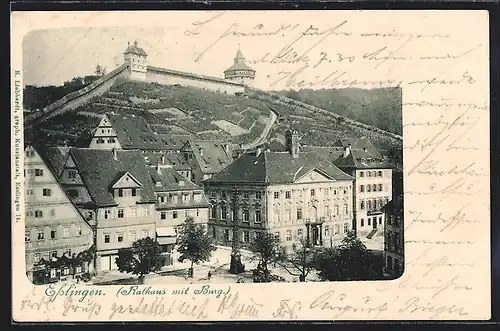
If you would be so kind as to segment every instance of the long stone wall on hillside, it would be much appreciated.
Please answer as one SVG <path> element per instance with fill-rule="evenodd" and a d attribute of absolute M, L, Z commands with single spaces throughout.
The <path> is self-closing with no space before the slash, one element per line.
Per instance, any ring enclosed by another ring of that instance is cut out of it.
<path fill-rule="evenodd" d="M 68 94 L 57 101 L 44 108 L 39 112 L 28 115 L 24 117 L 25 125 L 28 127 L 52 117 L 77 108 L 87 103 L 92 99 L 105 93 L 113 86 L 118 79 L 127 77 L 128 73 L 126 65 L 124 64 L 83 88 L 74 92 Z"/>
<path fill-rule="evenodd" d="M 294 109 L 295 108 L 304 108 L 312 112 L 316 112 L 344 121 L 342 122 L 354 130 L 373 139 L 386 140 L 397 144 L 402 142 L 402 136 L 398 135 L 364 123 L 356 121 L 351 119 L 317 107 L 271 92 L 253 89 L 256 93 L 258 97 L 264 97 L 267 101 L 284 106 Z"/>

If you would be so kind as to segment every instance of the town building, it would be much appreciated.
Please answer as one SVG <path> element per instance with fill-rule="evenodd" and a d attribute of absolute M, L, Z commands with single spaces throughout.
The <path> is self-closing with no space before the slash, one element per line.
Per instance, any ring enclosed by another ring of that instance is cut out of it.
<path fill-rule="evenodd" d="M 225 169 L 211 178 L 204 181 L 205 191 L 211 205 L 208 232 L 217 242 L 228 246 L 234 239 L 233 232 L 237 225 L 237 239 L 244 244 L 250 243 L 260 231 L 269 231 L 274 233 L 289 250 L 296 244 L 303 242 L 310 246 L 332 246 L 339 242 L 353 226 L 352 194 L 354 178 L 345 173 L 319 154 L 314 152 L 300 152 L 297 131 L 288 131 L 286 137 L 286 152 L 258 151 L 244 154 Z"/>
<path fill-rule="evenodd" d="M 131 45 L 129 41 L 127 48 L 124 53 L 124 62 L 126 65 L 130 75 L 130 79 L 141 80 L 146 80 L 148 63 L 147 58 L 147 54 L 143 48 L 139 47 L 137 41 L 134 41 Z"/>
<path fill-rule="evenodd" d="M 158 167 L 162 169 L 165 168 L 170 168 L 174 170 L 180 174 L 188 180 L 191 181 L 193 175 L 192 172 L 191 167 L 184 157 L 182 153 L 168 153 L 162 152 L 158 153 L 154 152 L 143 152 L 143 156 L 147 165 L 154 168 Z"/>
<path fill-rule="evenodd" d="M 403 195 L 395 197 L 384 206 L 385 219 L 384 238 L 384 274 L 396 278 L 400 277 L 404 270 L 404 204 Z"/>
<path fill-rule="evenodd" d="M 197 185 L 201 185 L 204 180 L 210 178 L 224 169 L 233 162 L 232 152 L 230 151 L 229 144 L 217 141 L 199 140 L 190 140 L 181 148 L 181 152 L 187 162 L 190 166 L 192 171 L 192 176 L 191 180 Z"/>
<path fill-rule="evenodd" d="M 36 149 L 32 146 L 26 146 L 24 158 L 25 217 L 25 259 L 28 278 L 36 284 L 51 282 L 70 275 L 76 275 L 91 271 L 92 264 L 84 263 L 78 263 L 72 271 L 69 265 L 54 267 L 41 262 L 56 262 L 62 258 L 73 259 L 93 245 L 93 238 L 91 226 L 84 219 L 78 210 L 73 204 L 57 180 L 58 168 L 51 167 L 46 161 L 49 155 L 55 155 L 62 164 L 67 156 L 67 149 L 55 149 L 47 150 L 41 147 Z"/>
<path fill-rule="evenodd" d="M 195 223 L 207 225 L 208 220 L 209 204 L 201 187 L 193 183 L 171 168 L 161 167 L 159 165 L 155 168 L 149 167 L 151 183 L 154 188 L 156 200 L 155 206 L 156 210 L 155 222 L 156 226 L 157 240 L 162 248 L 162 252 L 167 256 L 167 261 L 173 262 L 172 257 L 173 249 L 176 242 L 179 226 L 181 226 L 187 218 L 192 218 Z"/>
<path fill-rule="evenodd" d="M 224 71 L 224 78 L 229 81 L 235 82 L 249 86 L 252 85 L 255 78 L 255 70 L 248 66 L 245 62 L 245 58 L 242 53 L 239 48 L 235 56 L 233 65 Z"/>
<path fill-rule="evenodd" d="M 72 148 L 62 170 L 59 181 L 72 201 L 78 208 L 87 221 L 94 229 L 95 236 L 94 241 L 97 249 L 96 272 L 102 272 L 117 269 L 115 262 L 119 249 L 129 247 L 138 239 L 148 237 L 155 238 L 155 206 L 156 198 L 150 178 L 149 171 L 139 150 L 100 149 L 86 148 Z"/>

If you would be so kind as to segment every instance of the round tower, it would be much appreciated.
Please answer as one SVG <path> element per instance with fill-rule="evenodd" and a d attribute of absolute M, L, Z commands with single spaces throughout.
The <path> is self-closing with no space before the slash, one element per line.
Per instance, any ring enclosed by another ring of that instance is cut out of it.
<path fill-rule="evenodd" d="M 134 41 L 133 45 L 129 42 L 127 48 L 124 53 L 124 60 L 127 65 L 131 79 L 144 80 L 146 79 L 147 69 L 148 64 L 147 63 L 147 53 L 140 47 L 138 45 L 137 41 Z"/>
<path fill-rule="evenodd" d="M 255 70 L 248 66 L 245 62 L 245 58 L 239 48 L 234 59 L 233 65 L 224 71 L 224 78 L 229 81 L 231 81 L 250 86 L 253 82 L 255 78 Z"/>

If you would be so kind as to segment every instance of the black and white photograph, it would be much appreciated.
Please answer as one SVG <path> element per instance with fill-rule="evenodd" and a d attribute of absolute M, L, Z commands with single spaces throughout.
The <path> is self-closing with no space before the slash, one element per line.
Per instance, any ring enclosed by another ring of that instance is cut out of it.
<path fill-rule="evenodd" d="M 278 89 L 258 78 L 267 76 L 265 63 L 284 61 L 302 61 L 293 49 L 294 40 L 275 54 L 260 55 L 244 38 L 225 41 L 224 48 L 216 53 L 207 50 L 188 59 L 179 51 L 195 47 L 185 38 L 163 39 L 162 31 L 137 28 L 74 28 L 33 31 L 23 39 L 23 70 L 25 229 L 26 275 L 35 284 L 66 282 L 97 285 L 141 284 L 246 283 L 385 280 L 398 278 L 404 272 L 402 90 L 400 86 L 327 88 L 293 86 Z M 328 60 L 326 53 L 321 53 L 316 66 Z"/>

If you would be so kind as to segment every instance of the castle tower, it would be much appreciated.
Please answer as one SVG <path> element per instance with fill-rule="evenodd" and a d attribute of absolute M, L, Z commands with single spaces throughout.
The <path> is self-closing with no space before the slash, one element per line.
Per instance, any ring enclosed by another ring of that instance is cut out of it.
<path fill-rule="evenodd" d="M 139 47 L 137 41 L 132 44 L 128 43 L 128 46 L 124 53 L 124 60 L 128 67 L 129 72 L 130 76 L 130 79 L 139 80 L 145 80 L 147 71 L 147 54 L 143 49 Z"/>
<path fill-rule="evenodd" d="M 250 67 L 245 63 L 245 59 L 240 49 L 238 49 L 234 61 L 233 65 L 224 71 L 224 77 L 226 80 L 235 82 L 243 84 L 250 86 L 255 78 L 255 70 Z"/>
<path fill-rule="evenodd" d="M 285 132 L 285 146 L 287 151 L 295 158 L 299 156 L 299 135 L 297 131 L 295 130 L 290 129 Z"/>

